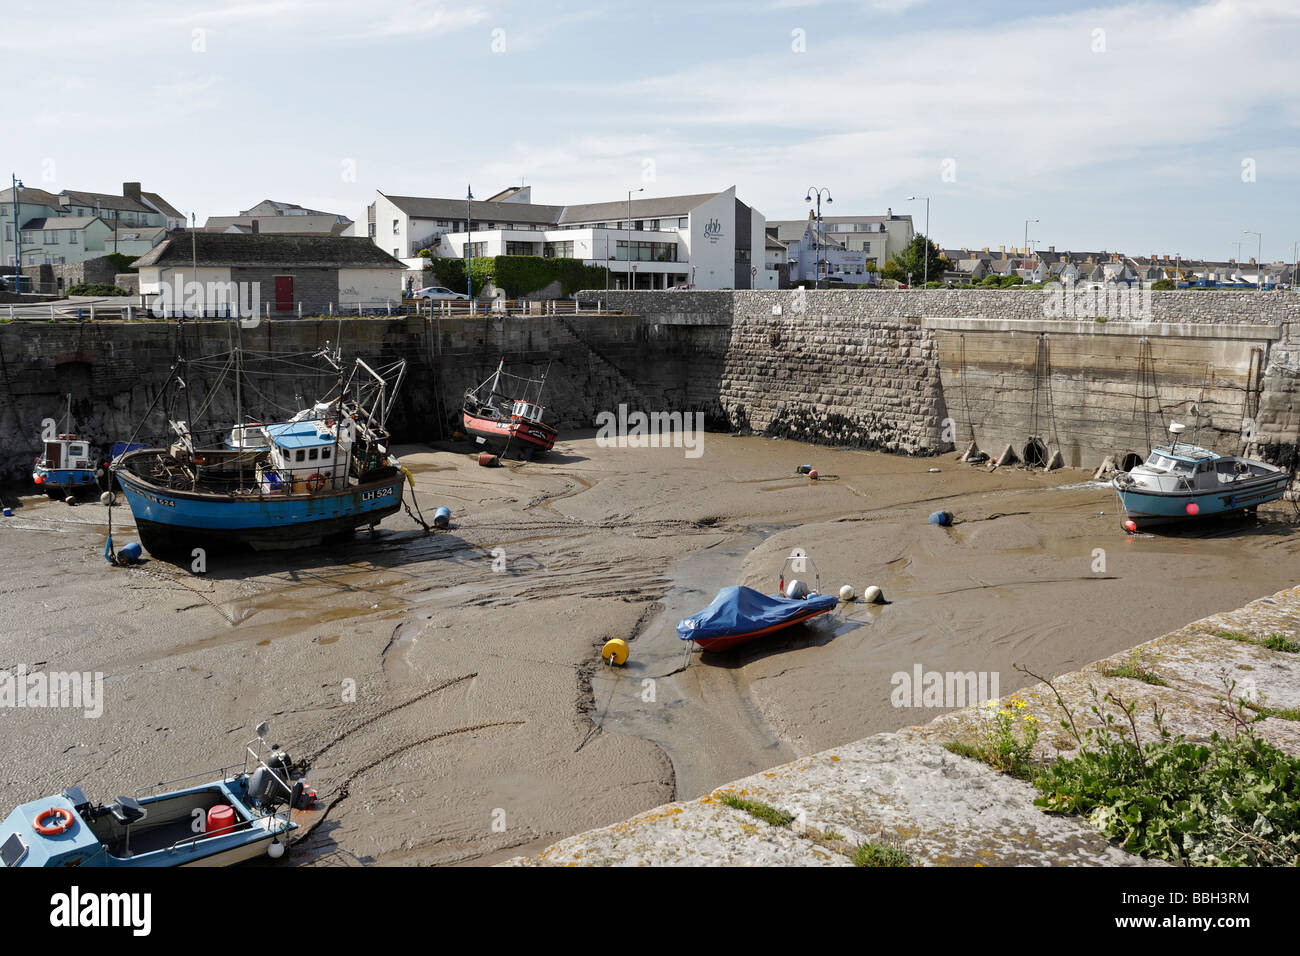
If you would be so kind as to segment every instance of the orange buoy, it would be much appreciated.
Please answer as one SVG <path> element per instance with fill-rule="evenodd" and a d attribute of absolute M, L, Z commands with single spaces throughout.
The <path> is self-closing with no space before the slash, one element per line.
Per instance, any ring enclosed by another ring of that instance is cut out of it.
<path fill-rule="evenodd" d="M 497 467 L 499 464 L 499 456 L 493 454 L 485 451 L 478 454 L 478 464 L 483 467 Z"/>

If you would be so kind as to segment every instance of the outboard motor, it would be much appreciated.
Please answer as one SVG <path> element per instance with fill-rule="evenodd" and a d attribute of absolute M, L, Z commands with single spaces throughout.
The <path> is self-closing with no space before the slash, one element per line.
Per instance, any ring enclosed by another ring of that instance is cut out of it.
<path fill-rule="evenodd" d="M 287 753 L 276 751 L 266 762 L 266 767 L 259 767 L 250 775 L 248 783 L 248 797 L 253 804 L 264 809 L 269 809 L 284 803 L 292 798 L 292 794 L 287 784 L 290 778 L 290 767 L 291 761 Z"/>

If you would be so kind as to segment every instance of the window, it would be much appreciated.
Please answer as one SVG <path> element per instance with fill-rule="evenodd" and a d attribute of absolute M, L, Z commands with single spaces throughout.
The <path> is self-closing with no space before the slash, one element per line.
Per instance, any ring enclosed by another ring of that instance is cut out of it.
<path fill-rule="evenodd" d="M 525 242 L 516 242 L 508 241 L 506 244 L 506 254 L 510 256 L 534 256 L 538 255 L 537 244 Z"/>
<path fill-rule="evenodd" d="M 318 448 L 312 447 L 314 448 L 309 449 L 308 456 L 308 461 L 313 461 L 318 460 L 319 454 Z"/>
<path fill-rule="evenodd" d="M 544 246 L 544 256 L 555 258 L 574 258 L 574 241 L 560 241 L 558 242 L 547 242 Z"/>
<path fill-rule="evenodd" d="M 687 228 L 689 224 L 689 217 L 682 217 L 678 219 L 678 228 Z"/>
<path fill-rule="evenodd" d="M 395 258 L 400 258 L 400 250 L 394 247 L 392 254 Z"/>
<path fill-rule="evenodd" d="M 331 458 L 332 449 L 329 447 L 323 447 L 320 452 L 320 456 L 321 460 L 325 461 Z"/>
<path fill-rule="evenodd" d="M 487 255 L 486 246 L 486 242 L 478 242 L 463 244 L 462 249 L 462 258 L 466 253 L 466 249 L 468 249 L 468 255 L 472 257 L 482 257 Z"/>
<path fill-rule="evenodd" d="M 303 462 L 305 459 L 305 451 L 302 449 L 297 449 L 295 456 L 295 462 Z"/>
<path fill-rule="evenodd" d="M 56 231 L 52 230 L 44 230 L 44 244 L 57 244 L 58 240 Z"/>
<path fill-rule="evenodd" d="M 68 230 L 68 240 L 70 244 L 78 244 L 78 235 L 77 231 L 73 230 Z"/>
<path fill-rule="evenodd" d="M 395 235 L 399 234 L 399 220 L 395 218 L 392 222 L 392 233 Z"/>

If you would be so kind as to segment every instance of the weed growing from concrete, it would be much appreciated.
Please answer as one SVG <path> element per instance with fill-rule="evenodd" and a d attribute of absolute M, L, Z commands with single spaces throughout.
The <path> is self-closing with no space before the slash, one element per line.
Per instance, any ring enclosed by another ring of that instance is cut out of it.
<path fill-rule="evenodd" d="M 910 867 L 914 865 L 912 858 L 904 851 L 894 846 L 882 843 L 865 842 L 858 845 L 854 851 L 852 858 L 855 865 L 861 867 Z"/>
<path fill-rule="evenodd" d="M 1142 741 L 1135 717 L 1137 706 L 1108 691 L 1103 697 L 1092 687 L 1094 725 L 1081 732 L 1074 713 L 1051 682 L 1018 666 L 1023 673 L 1048 685 L 1066 716 L 1060 725 L 1078 743 L 1078 754 L 1068 759 L 1060 757 L 1033 780 L 1042 795 L 1034 803 L 1047 812 L 1080 814 L 1129 852 L 1194 865 L 1300 866 L 1300 759 L 1285 753 L 1254 734 L 1255 718 L 1245 714 L 1250 702 L 1234 696 L 1236 684 L 1225 676 L 1226 697 L 1220 699 L 1220 712 L 1230 719 L 1231 734 L 1213 733 L 1207 743 L 1193 742 L 1166 729 L 1158 703 L 1151 706 L 1157 740 Z M 1106 705 L 1111 703 L 1122 716 L 1118 718 Z"/>
<path fill-rule="evenodd" d="M 962 756 L 980 760 L 996 770 L 1026 780 L 1032 780 L 1037 772 L 1032 753 L 1039 734 L 1039 718 L 1025 713 L 1026 703 L 1020 695 L 1013 695 L 1003 704 L 996 700 L 989 701 L 986 705 L 992 712 L 992 722 L 977 744 L 953 741 L 945 745 L 949 751 Z"/>
<path fill-rule="evenodd" d="M 1216 637 L 1252 644 L 1276 651 L 1288 653 L 1300 653 L 1300 642 L 1291 639 L 1281 633 L 1275 633 L 1262 638 L 1241 632 L 1231 631 L 1214 632 Z"/>
<path fill-rule="evenodd" d="M 795 819 L 794 815 L 785 812 L 762 802 L 744 799 L 732 793 L 724 793 L 719 798 L 720 802 L 735 809 L 741 810 L 762 821 L 777 827 L 786 827 Z"/>
<path fill-rule="evenodd" d="M 1125 678 L 1139 680 L 1154 686 L 1168 686 L 1168 682 L 1153 670 L 1146 657 L 1145 650 L 1139 647 L 1134 647 L 1130 653 L 1129 658 L 1125 663 L 1116 667 L 1106 668 L 1102 672 L 1105 676 L 1113 678 Z"/>

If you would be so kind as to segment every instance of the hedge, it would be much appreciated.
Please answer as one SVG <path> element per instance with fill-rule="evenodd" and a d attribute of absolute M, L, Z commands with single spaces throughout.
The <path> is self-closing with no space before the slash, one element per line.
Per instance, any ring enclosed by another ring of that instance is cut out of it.
<path fill-rule="evenodd" d="M 540 291 L 557 280 L 560 284 L 562 295 L 569 296 L 582 289 L 603 287 L 607 273 L 603 266 L 587 266 L 580 259 L 527 256 L 498 256 L 494 257 L 474 257 L 471 264 L 472 294 L 478 296 L 490 280 L 510 298 L 516 298 Z M 431 273 L 437 284 L 457 292 L 466 288 L 465 260 L 452 258 L 431 258 L 425 268 L 425 273 Z"/>

